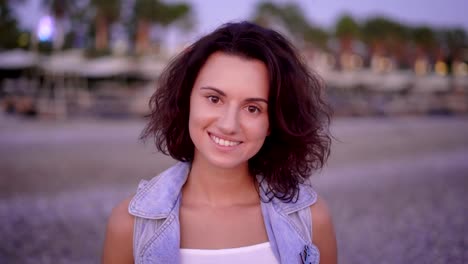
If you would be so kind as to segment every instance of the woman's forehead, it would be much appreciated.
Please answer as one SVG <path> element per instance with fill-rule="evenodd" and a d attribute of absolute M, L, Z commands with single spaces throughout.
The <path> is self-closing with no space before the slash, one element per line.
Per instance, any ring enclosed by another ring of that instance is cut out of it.
<path fill-rule="evenodd" d="M 215 88 L 225 92 L 227 94 L 235 94 L 241 92 L 252 94 L 256 96 L 268 97 L 269 84 L 268 69 L 262 61 L 256 59 L 252 59 L 220 52 L 216 52 L 211 55 L 200 70 L 195 82 L 194 87 L 196 90 L 207 86 Z"/>

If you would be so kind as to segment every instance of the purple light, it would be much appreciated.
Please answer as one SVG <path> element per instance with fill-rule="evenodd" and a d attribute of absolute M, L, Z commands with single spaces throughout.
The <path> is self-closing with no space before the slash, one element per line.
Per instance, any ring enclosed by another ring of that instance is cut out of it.
<path fill-rule="evenodd" d="M 42 41 L 48 41 L 52 39 L 52 37 L 54 29 L 54 21 L 52 17 L 50 16 L 45 16 L 41 18 L 38 25 L 37 35 L 39 40 Z"/>

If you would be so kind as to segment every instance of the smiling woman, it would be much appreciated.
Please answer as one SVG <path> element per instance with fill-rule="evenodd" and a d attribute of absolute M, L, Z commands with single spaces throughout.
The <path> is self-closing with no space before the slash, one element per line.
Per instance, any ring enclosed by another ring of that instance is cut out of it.
<path fill-rule="evenodd" d="M 269 90 L 268 73 L 265 64 L 258 60 L 248 59 L 233 55 L 229 55 L 221 52 L 216 52 L 209 57 L 199 73 L 193 88 L 190 100 L 189 129 L 190 135 L 195 147 L 194 163 L 209 163 L 217 167 L 235 169 L 242 165 L 246 172 L 248 169 L 248 161 L 260 150 L 269 131 L 268 111 L 268 94 Z"/>
<path fill-rule="evenodd" d="M 151 111 L 149 122 L 142 135 L 143 139 L 154 138 L 157 148 L 180 162 L 149 181 L 143 181 L 134 196 L 124 201 L 113 210 L 109 220 L 103 254 L 103 263 L 319 263 L 336 263 L 336 242 L 331 218 L 324 203 L 307 181 L 315 170 L 322 167 L 328 156 L 330 147 L 328 106 L 321 98 L 323 87 L 317 77 L 310 73 L 291 44 L 277 32 L 247 22 L 226 24 L 194 43 L 173 60 L 160 77 L 158 87 L 150 101 Z"/>

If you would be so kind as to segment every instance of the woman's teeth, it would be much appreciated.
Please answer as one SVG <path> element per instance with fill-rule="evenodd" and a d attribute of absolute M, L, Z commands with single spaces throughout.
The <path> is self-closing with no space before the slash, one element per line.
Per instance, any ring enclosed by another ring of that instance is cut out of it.
<path fill-rule="evenodd" d="M 241 143 L 237 141 L 231 141 L 224 139 L 219 138 L 213 135 L 211 135 L 212 140 L 217 144 L 223 146 L 235 146 L 239 144 Z"/>

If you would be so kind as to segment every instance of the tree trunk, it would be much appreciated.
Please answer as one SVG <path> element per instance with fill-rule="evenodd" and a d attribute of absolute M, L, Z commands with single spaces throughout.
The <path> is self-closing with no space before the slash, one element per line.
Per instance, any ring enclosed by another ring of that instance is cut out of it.
<path fill-rule="evenodd" d="M 65 38 L 64 35 L 64 21 L 63 17 L 56 16 L 55 19 L 55 31 L 53 41 L 53 49 L 56 50 L 61 50 L 61 49 L 63 46 Z"/>
<path fill-rule="evenodd" d="M 398 41 L 397 41 L 392 49 L 392 56 L 398 64 L 399 67 L 403 67 L 407 68 L 411 66 L 411 56 L 408 56 L 408 50 L 407 43 L 402 40 Z"/>
<path fill-rule="evenodd" d="M 351 53 L 352 51 L 352 46 L 353 38 L 350 36 L 344 36 L 340 38 L 340 53 L 342 54 L 347 53 Z"/>
<path fill-rule="evenodd" d="M 95 44 L 96 50 L 103 50 L 107 49 L 108 45 L 108 25 L 106 20 L 103 16 L 99 15 L 98 15 L 96 19 L 96 31 Z"/>
<path fill-rule="evenodd" d="M 140 19 L 138 22 L 138 25 L 136 37 L 136 53 L 138 54 L 142 54 L 148 51 L 149 49 L 150 43 L 149 38 L 150 24 L 148 20 L 144 19 Z"/>
<path fill-rule="evenodd" d="M 371 52 L 373 56 L 385 56 L 386 54 L 386 48 L 384 42 L 380 40 L 373 40 L 371 46 Z"/>

